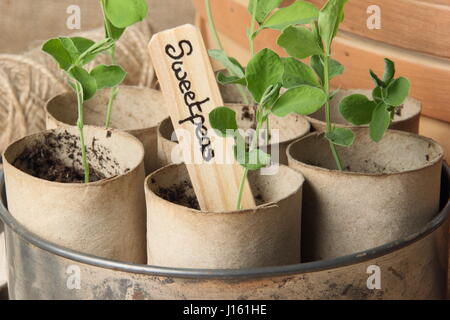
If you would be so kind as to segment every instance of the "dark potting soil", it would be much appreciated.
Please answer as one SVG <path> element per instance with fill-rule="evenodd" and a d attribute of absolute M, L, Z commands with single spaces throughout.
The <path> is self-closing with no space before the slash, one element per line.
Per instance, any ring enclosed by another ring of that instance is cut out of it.
<path fill-rule="evenodd" d="M 37 142 L 33 145 L 25 149 L 16 159 L 13 164 L 16 167 L 35 177 L 55 182 L 68 183 L 84 183 L 84 172 L 79 169 L 81 164 L 81 153 L 77 141 L 79 139 L 66 131 L 57 135 L 53 134 L 46 134 L 42 142 Z M 68 146 L 67 150 L 68 156 L 73 161 L 71 167 L 66 164 L 56 156 L 56 151 L 63 151 L 63 146 Z M 107 178 L 102 173 L 90 167 L 90 182 L 94 182 Z M 93 148 L 95 143 L 94 139 Z"/>
<path fill-rule="evenodd" d="M 191 195 L 189 191 L 193 189 L 191 182 L 187 181 L 184 181 L 180 184 L 175 184 L 167 188 L 159 187 L 156 193 L 162 198 L 173 203 L 188 207 L 196 210 L 200 210 L 200 205 L 199 207 L 198 201 L 195 195 Z M 151 182 L 154 183 L 154 181 Z"/>
<path fill-rule="evenodd" d="M 181 184 L 175 185 L 175 184 L 167 188 L 159 187 L 156 192 L 157 195 L 166 200 L 170 202 L 197 210 L 201 210 L 197 199 L 195 195 L 192 195 L 192 190 L 193 188 L 191 182 L 184 180 Z M 263 196 L 258 192 L 255 197 L 256 205 L 261 205 L 265 203 Z M 153 179 L 150 183 L 156 183 Z"/>

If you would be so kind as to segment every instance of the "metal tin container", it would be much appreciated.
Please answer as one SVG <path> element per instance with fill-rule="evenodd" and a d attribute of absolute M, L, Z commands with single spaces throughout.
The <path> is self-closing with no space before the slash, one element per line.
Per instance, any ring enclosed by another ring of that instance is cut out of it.
<path fill-rule="evenodd" d="M 7 280 L 6 269 L 7 271 L 6 263 L 5 246 L 5 242 L 4 227 L 2 222 L 0 220 L 0 300 L 5 299 L 6 299 L 7 295 Z"/>
<path fill-rule="evenodd" d="M 227 270 L 179 269 L 130 264 L 98 258 L 57 246 L 37 237 L 22 227 L 6 209 L 3 173 L 0 173 L 0 217 L 5 223 L 7 254 L 9 269 L 9 293 L 11 299 L 446 299 L 447 286 L 448 250 L 450 168 L 446 165 L 443 174 L 441 211 L 419 232 L 402 239 L 362 252 L 330 260 L 291 265 L 253 269 Z"/>

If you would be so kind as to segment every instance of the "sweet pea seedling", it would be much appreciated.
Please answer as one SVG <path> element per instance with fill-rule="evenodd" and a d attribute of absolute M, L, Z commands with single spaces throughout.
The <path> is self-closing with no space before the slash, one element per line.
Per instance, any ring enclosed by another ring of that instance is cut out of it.
<path fill-rule="evenodd" d="M 116 65 L 116 41 L 119 40 L 126 28 L 142 20 L 147 16 L 148 8 L 147 2 L 144 0 L 100 0 L 104 21 L 105 37 L 114 40 L 113 46 L 109 49 L 109 53 L 111 56 L 112 64 Z M 110 126 L 113 103 L 119 91 L 118 87 L 116 86 L 111 89 L 107 110 L 105 124 L 106 129 Z"/>
<path fill-rule="evenodd" d="M 124 80 L 126 73 L 120 66 L 116 65 L 116 42 L 121 36 L 127 27 L 145 18 L 148 10 L 146 0 L 100 0 L 104 18 L 105 38 L 97 43 L 91 40 L 79 37 L 67 38 L 57 38 L 47 41 L 41 49 L 53 57 L 68 77 L 70 86 L 74 89 L 77 97 L 78 113 L 77 126 L 79 130 L 82 158 L 82 163 L 84 171 L 85 183 L 89 183 L 89 165 L 87 160 L 83 129 L 84 125 L 84 113 L 83 102 L 93 97 L 98 89 L 112 88 L 108 104 L 105 126 L 109 128 L 110 124 L 113 102 L 118 93 L 118 85 Z M 86 70 L 85 65 L 91 61 L 98 55 L 103 53 L 110 53 L 112 60 L 112 65 L 99 65 L 90 70 Z"/>
<path fill-rule="evenodd" d="M 256 115 L 256 132 L 248 146 L 237 127 L 236 113 L 228 107 L 219 107 L 213 110 L 209 115 L 210 124 L 220 135 L 233 137 L 235 142 L 235 157 L 239 164 L 244 167 L 244 171 L 238 196 L 237 209 L 242 208 L 240 204 L 244 182 L 250 170 L 257 170 L 268 165 L 270 161 L 270 156 L 257 147 L 261 130 L 266 126 L 265 144 L 269 144 L 269 125 L 268 118 L 270 114 L 282 117 L 293 112 L 302 115 L 308 115 L 320 109 L 327 100 L 327 94 L 320 88 L 317 80 L 312 84 L 308 82 L 297 82 L 293 80 L 297 71 L 294 67 L 298 66 L 296 60 L 291 58 L 282 58 L 273 51 L 266 48 L 254 55 L 254 40 L 260 31 L 266 28 L 278 30 L 294 24 L 310 22 L 318 18 L 318 12 L 313 5 L 303 1 L 297 1 L 287 7 L 274 11 L 280 4 L 281 0 L 250 0 L 249 9 L 252 15 L 252 20 L 248 35 L 250 50 L 252 57 L 245 68 L 235 59 L 229 58 L 222 52 L 221 59 L 234 69 L 234 74 L 227 76 L 219 72 L 216 79 L 223 84 L 236 84 L 246 87 L 257 104 Z M 282 87 L 287 89 L 284 93 L 280 93 Z M 313 72 L 311 71 L 310 77 L 313 78 Z M 258 27 L 255 32 L 256 23 Z"/>
<path fill-rule="evenodd" d="M 295 86 L 305 83 L 318 88 L 324 92 L 328 98 L 325 104 L 326 126 L 326 131 L 325 136 L 329 141 L 330 147 L 338 169 L 342 170 L 343 167 L 335 145 L 346 146 L 350 146 L 354 140 L 354 134 L 351 130 L 344 128 L 337 128 L 332 125 L 331 120 L 331 110 L 330 101 L 333 95 L 330 91 L 330 80 L 335 77 L 343 73 L 344 68 L 338 61 L 331 59 L 331 48 L 332 42 L 337 33 L 340 24 L 344 19 L 344 6 L 348 0 L 328 0 L 318 14 L 318 18 L 310 22 L 310 28 L 303 26 L 285 26 L 277 42 L 288 54 L 292 58 L 286 59 L 286 68 L 289 70 L 286 73 L 286 87 Z M 304 59 L 310 58 L 310 66 L 296 59 Z M 297 24 L 307 24 L 304 21 Z"/>
<path fill-rule="evenodd" d="M 349 122 L 355 125 L 365 125 L 369 124 L 370 132 L 370 136 L 373 141 L 379 142 L 390 125 L 395 115 L 401 108 L 409 93 L 410 85 L 409 80 L 403 77 L 395 79 L 395 63 L 385 57 L 385 68 L 382 80 L 370 69 L 370 75 L 376 85 L 372 92 L 373 101 L 363 95 L 359 94 L 350 95 L 342 100 L 340 104 L 340 111 L 343 117 Z"/>
<path fill-rule="evenodd" d="M 86 147 L 84 141 L 84 113 L 83 102 L 93 97 L 98 89 L 114 87 L 121 83 L 125 77 L 126 73 L 122 68 L 116 65 L 107 66 L 105 65 L 99 65 L 93 68 L 90 72 L 86 70 L 84 66 L 98 55 L 111 49 L 114 44 L 114 39 L 108 38 L 95 43 L 94 41 L 85 38 L 77 37 L 68 38 L 63 37 L 48 40 L 41 49 L 53 57 L 67 76 L 70 86 L 74 89 L 77 98 L 78 114 L 77 126 L 79 130 L 82 159 L 82 163 L 84 171 L 84 179 L 85 183 L 89 183 L 89 166 L 86 155 Z"/>

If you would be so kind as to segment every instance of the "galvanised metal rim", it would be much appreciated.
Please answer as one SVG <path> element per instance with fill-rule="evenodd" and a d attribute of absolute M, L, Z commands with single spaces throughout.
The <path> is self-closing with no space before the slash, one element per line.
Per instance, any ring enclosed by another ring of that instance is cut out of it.
<path fill-rule="evenodd" d="M 450 202 L 448 196 L 450 184 L 450 167 L 444 163 L 444 173 L 446 182 L 442 189 L 447 193 L 445 206 L 422 230 L 403 239 L 361 252 L 333 259 L 292 265 L 246 269 L 194 269 L 172 268 L 125 263 L 97 257 L 85 254 L 53 244 L 35 235 L 27 230 L 14 219 L 5 206 L 5 187 L 4 174 L 0 170 L 0 218 L 14 232 L 27 242 L 43 250 L 66 259 L 88 265 L 129 273 L 142 274 L 150 276 L 204 279 L 246 279 L 272 277 L 316 272 L 334 269 L 371 260 L 408 246 L 422 239 L 440 227 L 448 218 L 450 214 Z"/>

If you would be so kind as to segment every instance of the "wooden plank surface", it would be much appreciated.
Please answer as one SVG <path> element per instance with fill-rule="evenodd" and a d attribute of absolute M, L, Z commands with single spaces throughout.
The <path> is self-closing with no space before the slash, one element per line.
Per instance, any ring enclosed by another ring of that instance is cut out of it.
<path fill-rule="evenodd" d="M 346 6 L 346 19 L 341 26 L 341 30 L 403 48 L 436 56 L 450 58 L 450 0 L 385 0 L 381 1 L 365 0 L 350 0 Z M 245 10 L 249 0 L 220 0 L 211 2 L 216 14 L 226 14 L 230 13 L 242 15 L 237 11 Z M 372 30 L 367 27 L 367 20 L 373 14 L 367 10 L 372 5 L 379 5 L 381 16 L 381 28 Z M 318 8 L 322 7 L 326 0 L 310 0 Z M 247 19 L 236 18 L 228 21 L 236 23 L 247 23 Z M 194 0 L 196 7 L 201 9 L 203 0 Z M 282 5 L 288 5 L 295 0 L 285 0 Z M 220 19 L 226 19 L 222 15 Z M 236 10 L 237 6 L 242 9 Z"/>
<path fill-rule="evenodd" d="M 381 73 L 383 69 L 383 58 L 388 57 L 396 62 L 398 73 L 409 78 L 412 83 L 411 95 L 423 103 L 423 115 L 450 123 L 450 60 L 419 53 L 371 40 L 345 32 L 340 32 L 334 43 L 333 56 L 342 63 L 346 68 L 344 75 L 334 79 L 333 85 L 345 88 L 371 88 L 373 84 L 368 75 L 369 68 Z M 248 43 L 245 33 L 246 27 L 250 18 L 245 8 L 234 1 L 227 1 L 228 9 L 216 15 L 216 22 L 221 36 L 224 42 L 228 42 L 227 50 L 229 54 L 233 55 L 244 63 L 249 59 Z M 258 37 L 255 43 L 255 49 L 259 50 L 266 47 L 273 49 L 281 55 L 285 55 L 284 51 L 275 44 L 279 33 L 272 30 L 264 30 Z M 205 17 L 201 16 L 196 20 L 204 32 L 208 32 Z M 201 9 L 200 2 L 197 7 Z"/>
<path fill-rule="evenodd" d="M 215 107 L 223 106 L 222 100 L 202 37 L 197 28 L 191 25 L 186 25 L 161 32 L 153 36 L 149 45 L 149 49 L 152 59 L 173 125 L 175 129 L 184 129 L 189 135 L 190 143 L 182 143 L 184 158 L 201 210 L 219 212 L 235 210 L 239 186 L 243 171 L 241 167 L 233 160 L 232 151 L 233 142 L 228 139 L 227 143 L 228 149 L 224 151 L 220 146 L 224 145 L 225 139 L 218 137 L 209 124 L 208 115 Z M 253 208 L 255 204 L 249 185 L 245 183 L 242 205 L 243 208 Z M 227 155 L 232 161 L 227 162 Z"/>
<path fill-rule="evenodd" d="M 441 57 L 450 57 L 450 5 L 449 1 L 398 0 L 385 0 L 381 1 L 363 0 L 350 0 L 347 5 L 345 10 L 346 18 L 341 26 L 341 30 L 399 47 Z M 367 27 L 367 21 L 372 13 L 366 13 L 370 5 L 376 5 L 380 7 L 381 21 L 381 28 L 372 30 Z M 318 7 L 321 7 L 325 0 L 309 0 Z M 441 2 L 439 5 L 433 2 Z"/>

